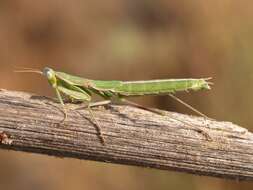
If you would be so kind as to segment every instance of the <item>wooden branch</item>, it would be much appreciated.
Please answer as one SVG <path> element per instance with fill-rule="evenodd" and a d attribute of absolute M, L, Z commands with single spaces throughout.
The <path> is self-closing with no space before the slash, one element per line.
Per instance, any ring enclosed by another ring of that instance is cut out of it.
<path fill-rule="evenodd" d="M 59 124 L 64 116 L 59 105 L 48 98 L 36 96 L 27 93 L 2 90 L 0 92 L 0 148 L 46 154 L 63 157 L 70 157 L 139 166 L 169 170 L 181 171 L 201 175 L 213 176 L 241 180 L 253 180 L 253 134 L 242 128 L 229 122 L 219 122 L 200 117 L 196 117 L 170 112 L 165 112 L 168 116 L 162 116 L 140 109 L 127 106 L 111 106 L 107 109 L 103 107 L 93 108 L 96 119 L 100 124 L 103 136 L 106 144 L 102 145 L 98 137 L 96 129 L 87 110 L 73 110 L 81 105 L 68 104 L 68 117 L 64 124 Z M 210 139 L 203 133 L 198 132 L 199 128 L 205 131 L 212 138 Z"/>

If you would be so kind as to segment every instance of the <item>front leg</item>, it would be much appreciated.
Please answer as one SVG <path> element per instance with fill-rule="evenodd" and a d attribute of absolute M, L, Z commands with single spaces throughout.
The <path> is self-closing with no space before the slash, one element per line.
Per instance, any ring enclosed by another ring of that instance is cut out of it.
<path fill-rule="evenodd" d="M 58 88 L 57 87 L 55 88 L 56 92 L 57 98 L 62 106 L 63 109 L 64 117 L 62 121 L 59 123 L 63 124 L 67 118 L 67 111 L 62 97 L 60 93 Z"/>

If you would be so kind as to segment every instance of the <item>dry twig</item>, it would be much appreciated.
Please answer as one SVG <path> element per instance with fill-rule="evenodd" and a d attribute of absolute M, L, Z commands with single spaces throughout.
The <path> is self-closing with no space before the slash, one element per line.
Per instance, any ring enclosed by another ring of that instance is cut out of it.
<path fill-rule="evenodd" d="M 1 148 L 32 152 L 64 157 L 69 157 L 132 165 L 169 170 L 182 171 L 199 175 L 204 175 L 235 179 L 240 180 L 253 180 L 253 134 L 249 132 L 245 129 L 229 122 L 219 122 L 200 117 L 196 117 L 170 112 L 165 112 L 168 116 L 160 116 L 140 109 L 127 106 L 111 106 L 107 110 L 103 107 L 95 108 L 94 111 L 96 119 L 102 124 L 102 133 L 107 145 L 102 145 L 87 110 L 74 110 L 79 105 L 69 105 L 70 110 L 67 120 L 64 125 L 59 124 L 63 117 L 58 104 L 49 99 L 21 92 L 13 92 L 5 90 L 0 90 L 0 136 Z M 209 140 L 202 134 L 196 131 L 193 126 L 200 128 L 208 133 L 212 140 Z"/>

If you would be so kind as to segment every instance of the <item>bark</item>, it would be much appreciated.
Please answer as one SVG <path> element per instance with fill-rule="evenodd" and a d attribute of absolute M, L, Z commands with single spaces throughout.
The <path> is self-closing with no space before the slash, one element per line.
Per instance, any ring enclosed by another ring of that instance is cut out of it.
<path fill-rule="evenodd" d="M 186 115 L 164 111 L 165 116 L 158 115 L 141 109 L 128 106 L 118 106 L 114 105 L 103 107 L 92 108 L 96 121 L 100 124 L 102 135 L 105 141 L 105 145 L 102 144 L 98 134 L 98 129 L 91 117 L 87 109 L 74 110 L 81 105 L 67 104 L 68 116 L 64 123 L 61 122 L 64 116 L 62 109 L 59 104 L 48 98 L 38 96 L 22 92 L 17 92 L 0 90 L 0 148 L 44 154 L 62 157 L 69 157 L 115 163 L 161 169 L 186 172 L 198 175 L 203 175 L 234 179 L 239 180 L 253 180 L 253 134 L 246 129 L 238 126 L 230 122 L 221 122 L 206 118 Z"/>

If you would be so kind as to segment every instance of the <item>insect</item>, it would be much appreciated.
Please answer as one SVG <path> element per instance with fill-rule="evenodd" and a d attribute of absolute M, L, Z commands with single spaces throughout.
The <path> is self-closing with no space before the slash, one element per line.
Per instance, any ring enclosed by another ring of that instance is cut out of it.
<path fill-rule="evenodd" d="M 201 115 L 204 115 L 184 102 L 173 95 L 173 93 L 180 91 L 184 91 L 193 90 L 195 91 L 203 89 L 210 89 L 210 83 L 208 80 L 211 78 L 189 79 L 170 79 L 154 80 L 132 81 L 121 81 L 115 80 L 111 81 L 93 80 L 71 75 L 63 72 L 59 72 L 47 67 L 46 67 L 41 71 L 31 69 L 21 70 L 16 72 L 33 72 L 38 73 L 44 75 L 47 79 L 49 83 L 54 89 L 56 93 L 57 98 L 63 107 L 65 116 L 64 119 L 65 120 L 67 116 L 67 112 L 64 106 L 63 96 L 69 97 L 71 101 L 85 102 L 89 103 L 87 107 L 90 114 L 98 128 L 98 134 L 103 144 L 105 142 L 101 132 L 100 125 L 96 120 L 92 111 L 90 107 L 104 105 L 116 101 L 123 103 L 125 103 L 155 112 L 154 110 L 150 109 L 129 101 L 124 98 L 135 96 L 154 95 L 168 95 Z M 98 95 L 104 99 L 104 101 L 92 103 L 91 101 L 94 94 Z"/>

